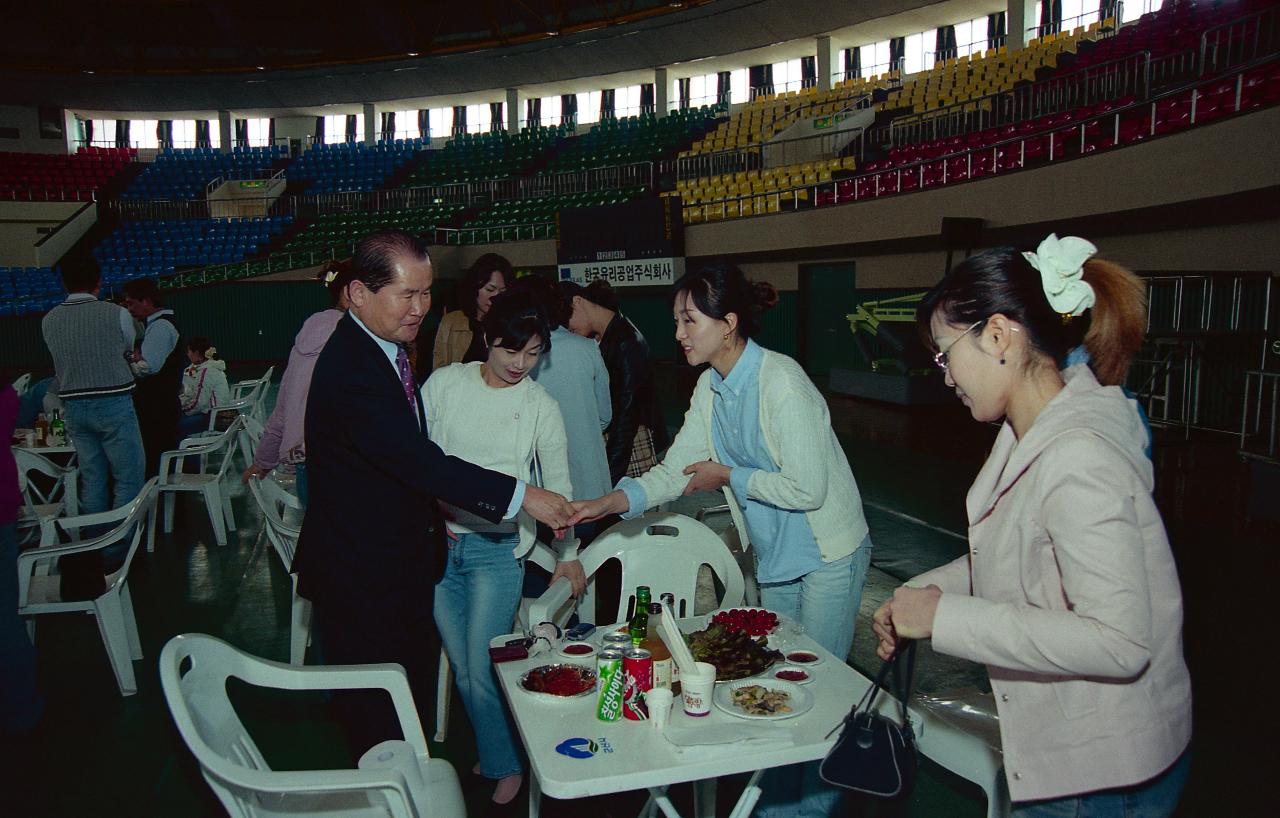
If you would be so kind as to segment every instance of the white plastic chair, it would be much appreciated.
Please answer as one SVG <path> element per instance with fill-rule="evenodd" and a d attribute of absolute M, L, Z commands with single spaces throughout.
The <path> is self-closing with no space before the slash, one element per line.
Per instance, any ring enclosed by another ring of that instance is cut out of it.
<path fill-rule="evenodd" d="M 230 396 L 232 400 L 239 399 L 256 388 L 270 383 L 275 368 L 273 364 L 260 378 L 239 381 L 230 387 Z"/>
<path fill-rule="evenodd" d="M 265 425 L 256 418 L 249 415 L 242 415 L 243 421 L 243 426 L 237 438 L 238 448 L 245 469 L 249 468 L 253 463 L 257 448 L 265 429 Z"/>
<path fill-rule="evenodd" d="M 580 602 L 590 619 L 594 619 L 594 575 L 606 561 L 617 558 L 622 568 L 622 591 L 614 621 L 623 621 L 633 601 L 633 589 L 640 584 L 649 586 L 655 602 L 665 592 L 675 596 L 677 617 L 692 615 L 699 568 L 708 564 L 725 588 L 720 606 L 741 605 L 744 589 L 743 574 L 728 547 L 709 527 L 689 517 L 669 512 L 651 512 L 640 517 L 619 522 L 599 536 L 579 557 L 588 579 L 587 590 Z M 568 578 L 561 578 L 529 608 L 529 622 L 566 621 L 573 607 L 568 605 L 571 590 Z"/>
<path fill-rule="evenodd" d="M 264 527 L 268 538 L 280 559 L 286 572 L 290 573 L 301 523 L 296 524 L 287 520 L 287 509 L 300 514 L 303 508 L 301 502 L 272 479 L 256 479 L 249 480 L 249 488 L 264 518 Z M 290 664 L 303 665 L 305 651 L 310 642 L 311 620 L 311 603 L 297 594 L 297 574 L 291 574 L 292 590 L 290 609 Z"/>
<path fill-rule="evenodd" d="M 747 606 L 760 606 L 759 588 L 755 576 L 755 559 L 749 543 L 743 544 L 735 522 L 731 522 L 719 533 L 722 540 L 734 555 L 744 578 L 744 601 Z M 716 514 L 730 514 L 730 507 L 726 504 L 709 506 L 698 509 L 694 518 L 700 522 L 708 516 Z"/>
<path fill-rule="evenodd" d="M 56 526 L 66 531 L 115 523 L 111 531 L 91 539 L 59 545 L 56 531 L 51 531 L 38 547 L 20 552 L 18 558 L 18 614 L 25 618 L 47 613 L 88 612 L 95 616 L 113 670 L 122 695 L 127 696 L 138 692 L 132 662 L 143 658 L 137 626 L 127 582 L 128 572 L 155 506 L 157 479 L 153 478 L 145 484 L 137 497 L 128 504 L 112 511 L 57 519 Z M 50 562 L 68 555 L 101 550 L 127 539 L 129 544 L 123 564 L 105 577 L 105 591 L 93 600 L 63 601 L 60 590 L 60 576 L 47 570 Z M 28 620 L 28 626 L 33 638 L 35 634 L 34 621 Z"/>
<path fill-rule="evenodd" d="M 453 677 L 450 661 L 442 644 L 439 658 L 437 687 L 434 742 L 443 743 L 447 737 L 453 685 Z M 554 572 L 557 561 L 557 554 L 548 545 L 536 540 L 535 544 L 527 559 L 548 572 Z M 524 632 L 528 628 L 530 608 L 534 601 L 523 597 L 514 624 L 515 632 Z"/>
<path fill-rule="evenodd" d="M 12 448 L 19 475 L 19 485 L 25 503 L 18 511 L 17 525 L 19 532 L 29 529 L 38 529 L 40 541 L 44 540 L 46 531 L 52 530 L 53 521 L 59 517 L 78 514 L 78 469 L 74 466 L 61 466 L 38 453 L 22 448 Z M 35 472 L 51 480 L 52 484 L 46 490 L 30 480 L 30 472 Z"/>
<path fill-rule="evenodd" d="M 220 419 L 228 413 L 233 413 L 237 416 L 251 416 L 261 422 L 265 422 L 261 405 L 263 396 L 266 388 L 265 382 L 258 382 L 254 387 L 240 397 L 233 397 L 228 403 L 215 407 L 209 414 L 209 426 L 206 434 L 215 434 L 219 432 L 217 427 Z"/>
<path fill-rule="evenodd" d="M 231 815 L 258 818 L 281 816 L 391 816 L 395 818 L 465 818 L 465 807 L 456 772 L 446 759 L 431 759 L 403 668 L 396 664 L 296 667 L 253 657 L 214 637 L 201 634 L 176 635 L 163 649 L 160 660 L 160 678 L 168 707 L 183 738 L 200 765 L 206 781 Z M 406 739 L 379 743 L 363 755 L 356 769 L 289 771 L 272 771 L 238 716 L 227 694 L 227 680 L 234 677 L 254 686 L 284 690 L 379 689 L 389 693 Z"/>
<path fill-rule="evenodd" d="M 183 441 L 182 448 L 163 453 L 160 458 L 158 491 L 164 496 L 165 517 L 164 522 L 164 533 L 172 533 L 175 501 L 177 492 L 199 492 L 203 495 L 218 546 L 227 545 L 227 530 L 236 531 L 236 526 L 229 493 L 223 490 L 222 482 L 232 461 L 232 445 L 244 421 L 238 416 L 230 427 L 216 437 L 206 438 L 189 438 Z M 216 471 L 207 474 L 204 470 L 205 456 L 219 452 L 224 453 Z M 183 460 L 188 457 L 200 457 L 201 471 L 194 473 L 181 472 Z M 147 548 L 149 552 L 154 551 L 154 528 L 153 524 Z"/>
<path fill-rule="evenodd" d="M 993 748 L 986 738 L 949 721 L 930 708 L 909 704 L 908 712 L 912 721 L 918 749 L 931 760 L 955 774 L 980 786 L 987 797 L 987 818 L 1004 818 L 1010 814 L 1011 806 L 1003 766 L 1002 752 L 997 748 Z"/>
<path fill-rule="evenodd" d="M 12 382 L 12 386 L 15 392 L 20 396 L 26 392 L 30 385 L 32 378 L 32 373 L 25 373 Z"/>

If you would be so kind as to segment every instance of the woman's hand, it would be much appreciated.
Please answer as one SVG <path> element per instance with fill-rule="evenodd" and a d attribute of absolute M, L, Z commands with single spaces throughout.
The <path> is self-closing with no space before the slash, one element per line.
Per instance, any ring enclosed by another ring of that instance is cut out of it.
<path fill-rule="evenodd" d="M 567 525 L 571 526 L 586 522 L 590 522 L 612 514 L 622 514 L 629 510 L 629 503 L 624 492 L 617 489 L 599 498 L 588 500 L 576 500 L 571 502 L 574 512 Z"/>
<path fill-rule="evenodd" d="M 924 588 L 912 588 L 903 586 L 896 589 L 892 598 L 879 607 L 873 616 L 873 630 L 879 640 L 876 652 L 880 658 L 886 660 L 891 657 L 900 640 L 928 638 L 932 636 L 934 619 L 938 603 L 943 591 L 935 584 Z"/>
<path fill-rule="evenodd" d="M 271 473 L 272 469 L 264 469 L 260 468 L 255 465 L 252 465 L 242 473 L 242 483 L 247 485 L 252 478 L 265 479 Z"/>
<path fill-rule="evenodd" d="M 576 600 L 585 590 L 587 582 L 585 573 L 580 560 L 571 560 L 558 562 L 549 582 L 552 586 L 561 577 L 567 577 L 571 583 L 572 595 Z"/>
<path fill-rule="evenodd" d="M 683 474 L 690 475 L 690 479 L 682 493 L 685 497 L 698 492 L 713 491 L 722 488 L 730 482 L 731 471 L 728 466 L 709 460 L 693 463 L 683 470 Z"/>

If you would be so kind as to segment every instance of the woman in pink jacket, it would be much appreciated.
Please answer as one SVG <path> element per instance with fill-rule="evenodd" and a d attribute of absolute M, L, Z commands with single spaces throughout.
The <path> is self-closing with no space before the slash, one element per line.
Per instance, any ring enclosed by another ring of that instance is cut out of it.
<path fill-rule="evenodd" d="M 347 286 L 352 279 L 349 261 L 329 263 L 320 273 L 319 279 L 329 291 L 333 307 L 310 316 L 304 323 L 296 337 L 276 397 L 276 402 L 254 455 L 254 462 L 242 475 L 243 483 L 254 477 L 265 478 L 278 464 L 292 465 L 295 470 L 297 495 L 305 506 L 308 497 L 305 464 L 304 433 L 305 412 L 311 378 L 318 357 L 348 307 Z"/>
<path fill-rule="evenodd" d="M 1144 286 L 1130 271 L 1091 257 L 1097 249 L 1081 238 L 1049 236 L 1033 254 L 1000 248 L 970 258 L 927 294 L 916 316 L 947 382 L 979 422 L 1004 421 L 994 447 L 967 496 L 970 554 L 912 579 L 874 614 L 880 656 L 888 658 L 900 639 L 931 638 L 934 650 L 987 665 L 999 715 L 1005 771 L 1016 816 L 1168 816 L 1175 810 L 1186 776 L 1191 728 L 1191 688 L 1182 650 L 1182 601 L 1177 572 L 1161 518 L 1152 497 L 1153 469 L 1143 450 L 1148 439 L 1136 408 L 1119 387 L 1144 336 Z M 1084 342 L 1093 364 L 1058 369 L 1067 352 Z"/>

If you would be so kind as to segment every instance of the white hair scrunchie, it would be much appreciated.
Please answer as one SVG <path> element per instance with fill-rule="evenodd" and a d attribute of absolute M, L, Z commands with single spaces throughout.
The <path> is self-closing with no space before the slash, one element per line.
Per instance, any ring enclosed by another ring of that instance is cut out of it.
<path fill-rule="evenodd" d="M 207 357 L 213 356 L 217 354 L 217 350 L 215 346 L 211 346 L 206 349 L 205 354 L 206 358 Z"/>
<path fill-rule="evenodd" d="M 1083 264 L 1098 251 L 1095 245 L 1084 239 L 1072 236 L 1060 238 L 1052 233 L 1040 243 L 1036 252 L 1024 252 L 1023 256 L 1031 266 L 1040 272 L 1044 291 L 1051 307 L 1066 318 L 1078 316 L 1094 305 L 1096 298 L 1092 285 L 1083 280 Z"/>
<path fill-rule="evenodd" d="M 336 280 L 338 273 L 336 270 L 329 270 L 324 277 L 324 284 L 327 286 L 331 285 Z"/>

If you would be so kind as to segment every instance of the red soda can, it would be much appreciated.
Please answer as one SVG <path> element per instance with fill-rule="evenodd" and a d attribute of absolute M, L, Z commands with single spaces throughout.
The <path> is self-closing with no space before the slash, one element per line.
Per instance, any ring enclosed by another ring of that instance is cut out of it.
<path fill-rule="evenodd" d="M 624 718 L 637 721 L 648 719 L 648 713 L 644 695 L 653 687 L 653 664 L 650 651 L 640 648 L 631 648 L 623 652 L 624 691 L 622 709 Z"/>

